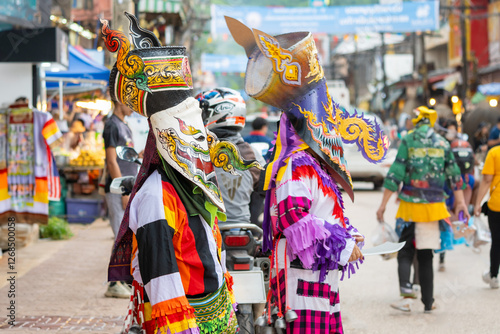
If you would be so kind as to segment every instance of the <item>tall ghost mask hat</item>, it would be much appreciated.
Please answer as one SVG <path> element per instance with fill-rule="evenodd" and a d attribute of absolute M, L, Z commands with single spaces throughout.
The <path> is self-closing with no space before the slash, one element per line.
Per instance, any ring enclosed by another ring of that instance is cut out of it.
<path fill-rule="evenodd" d="M 343 151 L 343 143 L 355 143 L 363 156 L 369 161 L 375 163 L 384 159 L 389 142 L 378 124 L 356 114 L 350 115 L 346 110 L 342 110 L 330 97 L 324 76 L 324 72 L 318 60 L 318 54 L 311 32 L 297 32 L 271 36 L 256 29 L 252 30 L 236 19 L 225 17 L 227 25 L 235 41 L 243 47 L 249 59 L 247 65 L 245 81 L 245 91 L 249 96 L 283 110 L 299 136 L 329 168 L 330 173 L 353 199 L 352 182 Z"/>
<path fill-rule="evenodd" d="M 106 20 L 102 20 L 102 31 L 107 49 L 117 53 L 117 60 L 110 74 L 110 92 L 113 99 L 118 100 L 136 112 L 149 118 L 156 140 L 156 148 L 166 162 L 183 176 L 203 191 L 209 200 L 223 211 L 225 209 L 213 166 L 220 167 L 229 172 L 236 173 L 234 168 L 243 170 L 259 164 L 252 162 L 242 161 L 235 146 L 226 142 L 219 142 L 216 136 L 205 129 L 199 102 L 192 97 L 192 78 L 185 47 L 169 46 L 162 46 L 153 33 L 140 27 L 135 16 L 125 13 L 130 21 L 130 31 L 135 48 L 131 50 L 130 42 L 123 32 L 110 29 Z"/>

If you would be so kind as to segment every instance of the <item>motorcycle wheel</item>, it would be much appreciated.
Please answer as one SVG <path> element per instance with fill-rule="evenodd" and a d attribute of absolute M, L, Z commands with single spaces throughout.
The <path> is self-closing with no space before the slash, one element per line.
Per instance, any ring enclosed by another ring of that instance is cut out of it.
<path fill-rule="evenodd" d="M 253 334 L 255 333 L 254 326 L 254 318 L 252 304 L 239 304 L 238 306 L 237 319 L 240 331 L 239 330 L 239 334 Z"/>

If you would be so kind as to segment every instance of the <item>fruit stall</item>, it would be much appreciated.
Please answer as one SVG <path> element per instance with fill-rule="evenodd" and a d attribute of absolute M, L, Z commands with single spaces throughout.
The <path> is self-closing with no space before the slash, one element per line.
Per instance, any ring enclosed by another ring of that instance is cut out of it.
<path fill-rule="evenodd" d="M 56 162 L 65 182 L 66 188 L 65 198 L 58 205 L 60 206 L 59 210 L 55 210 L 54 215 L 59 216 L 65 215 L 69 223 L 91 223 L 98 217 L 102 216 L 102 212 L 103 196 L 99 194 L 98 189 L 99 180 L 105 165 L 105 151 L 103 145 L 102 140 L 95 136 L 87 136 L 84 143 L 75 150 L 60 150 L 55 157 Z"/>

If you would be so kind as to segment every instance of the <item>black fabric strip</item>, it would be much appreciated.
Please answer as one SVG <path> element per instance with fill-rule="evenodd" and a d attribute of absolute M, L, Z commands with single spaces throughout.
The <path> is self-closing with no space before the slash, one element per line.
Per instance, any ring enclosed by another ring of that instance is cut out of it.
<path fill-rule="evenodd" d="M 145 285 L 152 279 L 165 275 L 174 273 L 179 271 L 176 260 L 173 242 L 174 229 L 168 225 L 166 220 L 162 219 L 150 223 L 143 226 L 138 229 L 136 235 L 138 246 L 138 257 L 142 280 Z"/>

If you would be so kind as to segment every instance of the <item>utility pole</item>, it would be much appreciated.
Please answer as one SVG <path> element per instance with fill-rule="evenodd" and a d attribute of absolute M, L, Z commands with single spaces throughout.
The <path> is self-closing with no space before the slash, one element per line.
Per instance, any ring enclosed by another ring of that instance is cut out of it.
<path fill-rule="evenodd" d="M 383 102 L 385 102 L 388 97 L 387 76 L 386 77 L 385 62 L 385 58 L 386 48 L 384 32 L 380 32 L 381 38 L 381 61 L 383 76 L 383 92 L 384 96 L 383 98 Z M 388 114 L 388 111 L 384 110 L 385 115 L 387 118 Z M 385 110 L 385 103 L 383 103 L 383 107 Z"/>
<path fill-rule="evenodd" d="M 428 92 L 428 69 L 426 59 L 425 38 L 425 34 L 423 31 L 420 35 L 421 55 L 421 69 L 423 88 L 423 94 L 425 103 L 427 104 L 429 95 Z"/>
<path fill-rule="evenodd" d="M 358 80 L 356 74 L 357 72 L 355 69 L 353 77 L 354 81 L 354 104 L 356 108 L 358 105 L 359 89 L 359 85 Z M 358 64 L 358 39 L 355 34 L 354 37 L 354 44 L 355 48 L 354 57 L 354 68 L 356 69 Z"/>
<path fill-rule="evenodd" d="M 462 60 L 463 64 L 462 73 L 462 105 L 464 109 L 464 113 L 466 110 L 466 104 L 465 102 L 467 97 L 468 87 L 468 62 L 467 41 L 466 18 L 466 0 L 461 0 L 461 6 L 462 8 L 460 12 L 460 24 L 461 36 Z"/>

